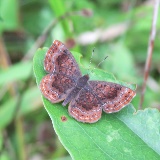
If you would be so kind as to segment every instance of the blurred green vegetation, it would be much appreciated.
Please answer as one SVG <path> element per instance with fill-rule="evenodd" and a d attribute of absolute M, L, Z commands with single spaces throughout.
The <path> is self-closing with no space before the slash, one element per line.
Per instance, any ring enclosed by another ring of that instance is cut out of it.
<path fill-rule="evenodd" d="M 152 21 L 153 9 L 153 2 L 145 0 L 111 0 L 113 1 L 83 0 L 79 1 L 73 0 L 20 0 L 1 0 L 0 5 L 0 94 L 0 159 L 5 160 L 46 159 L 71 159 L 66 151 L 59 141 L 54 131 L 49 117 L 43 106 L 39 90 L 36 85 L 32 67 L 32 62 L 34 54 L 37 48 L 36 47 L 38 37 L 42 35 L 49 25 L 59 17 L 67 13 L 71 13 L 62 19 L 62 17 L 52 26 L 40 47 L 49 47 L 55 38 L 67 44 L 70 49 L 78 52 L 83 55 L 81 63 L 88 68 L 93 48 L 96 48 L 93 57 L 92 66 L 95 66 L 107 56 L 107 60 L 99 67 L 106 71 L 115 75 L 117 79 L 125 82 L 137 84 L 137 95 L 132 102 L 135 108 L 138 109 L 140 98 L 140 93 L 143 80 L 144 69 L 147 53 L 148 43 Z M 158 18 L 157 27 L 157 31 L 153 53 L 151 68 L 144 99 L 143 108 L 151 107 L 160 109 L 160 47 L 159 43 L 160 39 L 160 18 Z M 30 48 L 35 47 L 35 51 Z"/>

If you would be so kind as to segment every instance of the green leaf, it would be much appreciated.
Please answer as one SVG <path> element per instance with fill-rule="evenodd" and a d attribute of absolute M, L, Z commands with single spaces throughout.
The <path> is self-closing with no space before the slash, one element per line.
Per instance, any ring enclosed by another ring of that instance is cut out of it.
<path fill-rule="evenodd" d="M 139 159 L 143 160 L 150 159 L 155 160 L 160 158 L 160 138 L 159 134 L 160 122 L 159 124 L 160 116 L 158 110 L 154 109 L 148 109 L 141 111 L 135 112 L 134 108 L 131 104 L 126 107 L 118 113 L 111 114 L 107 114 L 103 113 L 101 119 L 97 122 L 93 124 L 88 124 L 79 122 L 69 116 L 67 109 L 67 107 L 62 107 L 61 103 L 57 104 L 52 104 L 44 98 L 42 97 L 45 108 L 49 115 L 52 121 L 55 130 L 61 142 L 65 147 L 68 151 L 73 159 L 80 160 L 88 160 L 99 159 L 103 160 L 118 159 L 118 160 L 123 159 L 128 159 L 132 160 Z M 46 74 L 43 68 L 43 63 L 45 55 L 47 48 L 42 49 L 38 49 L 34 57 L 33 65 L 37 83 L 38 87 L 43 76 L 47 75 Z M 105 72 L 102 70 L 95 69 L 93 74 L 90 75 L 91 79 L 107 80 L 122 84 L 128 86 L 128 85 L 122 82 L 115 80 L 114 76 Z M 80 54 L 72 52 L 76 60 L 80 66 L 82 72 L 84 75 L 87 71 L 80 64 Z M 62 116 L 66 116 L 66 121 L 62 121 Z M 134 86 L 129 86 L 130 87 L 134 88 Z"/>
<path fill-rule="evenodd" d="M 29 78 L 27 77 L 31 74 L 32 64 L 29 60 L 28 62 L 22 62 L 12 65 L 11 67 L 0 71 L 1 78 L 0 79 L 0 86 L 3 85 L 4 85 L 17 80 L 23 80 L 27 78 Z"/>
<path fill-rule="evenodd" d="M 5 31 L 8 30 L 13 30 L 17 29 L 19 23 L 18 22 L 19 18 L 18 13 L 19 12 L 18 5 L 18 1 L 16 0 L 1 0 L 0 3 L 0 15 L 1 19 L 0 24 L 0 33 L 5 30 Z"/>
<path fill-rule="evenodd" d="M 0 156 L 1 160 L 10 160 L 11 158 L 7 152 L 6 151 L 2 151 Z"/>
<path fill-rule="evenodd" d="M 2 133 L 0 130 L 0 150 L 1 152 L 3 145 L 2 147 L 3 143 L 3 139 L 2 136 L 3 138 Z"/>
<path fill-rule="evenodd" d="M 109 70 L 116 74 L 116 78 L 117 77 L 121 79 L 126 79 L 133 82 L 134 81 L 136 80 L 135 75 L 136 77 L 134 64 L 133 57 L 130 51 L 122 42 L 115 43 L 117 44 L 112 45 L 111 52 L 112 53 L 109 57 L 110 60 L 106 63 L 104 63 L 102 64 L 103 68 L 107 68 L 108 69 L 106 70 L 111 69 Z"/>
<path fill-rule="evenodd" d="M 8 101 L 1 105 L 0 110 L 0 130 L 4 128 L 13 120 L 14 116 L 17 116 L 18 113 L 18 116 L 25 115 L 37 109 L 40 105 L 42 103 L 40 99 L 40 91 L 36 88 L 38 87 L 33 87 L 30 89 L 26 90 L 26 91 L 23 96 L 20 105 L 20 109 L 18 110 L 19 112 L 15 114 L 17 101 L 18 101 L 18 97 L 10 98 Z"/>
<path fill-rule="evenodd" d="M 57 17 L 61 16 L 66 13 L 66 8 L 65 1 L 61 0 L 53 0 L 55 1 L 52 0 L 47 1 L 49 2 L 50 6 L 54 12 Z M 67 19 L 62 19 L 64 20 L 60 22 L 63 28 L 64 33 L 65 31 L 66 36 L 71 36 L 71 33 L 68 21 Z"/>
<path fill-rule="evenodd" d="M 0 129 L 2 129 L 6 127 L 6 125 L 7 125 L 12 121 L 16 105 L 17 97 L 16 98 L 10 99 L 5 103 L 6 104 L 1 105 L 0 110 Z"/>

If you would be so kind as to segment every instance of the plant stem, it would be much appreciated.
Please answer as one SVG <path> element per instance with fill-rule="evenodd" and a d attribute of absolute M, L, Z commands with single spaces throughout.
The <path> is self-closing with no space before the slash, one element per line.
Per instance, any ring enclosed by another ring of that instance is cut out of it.
<path fill-rule="evenodd" d="M 146 85 L 148 77 L 151 64 L 152 55 L 153 53 L 154 41 L 156 33 L 156 26 L 158 14 L 159 4 L 160 4 L 160 0 L 155 0 L 154 10 L 153 13 L 153 17 L 151 30 L 150 35 L 148 46 L 147 57 L 145 66 L 144 75 L 144 81 L 142 87 L 140 102 L 139 109 L 142 109 L 142 105 L 144 100 L 144 94 L 146 89 Z"/>
<path fill-rule="evenodd" d="M 18 156 L 20 160 L 26 160 L 27 157 L 26 156 L 25 148 L 24 139 L 23 123 L 23 121 L 22 117 L 18 117 L 18 119 L 17 117 L 15 121 L 16 135 L 18 137 L 16 137 L 18 145 L 17 149 L 18 147 Z"/>

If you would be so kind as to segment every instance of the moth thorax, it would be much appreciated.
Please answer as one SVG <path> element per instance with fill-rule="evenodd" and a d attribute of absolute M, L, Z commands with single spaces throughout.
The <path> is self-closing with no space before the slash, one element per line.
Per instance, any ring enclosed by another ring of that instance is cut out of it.
<path fill-rule="evenodd" d="M 81 87 L 80 88 L 84 87 L 87 83 L 87 82 L 89 79 L 88 73 L 87 75 L 85 75 L 79 78 L 77 82 L 77 87 Z"/>

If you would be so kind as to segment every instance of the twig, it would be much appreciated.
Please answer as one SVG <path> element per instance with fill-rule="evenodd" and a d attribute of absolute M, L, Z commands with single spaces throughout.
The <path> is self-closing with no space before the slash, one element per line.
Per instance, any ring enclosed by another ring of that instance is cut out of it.
<path fill-rule="evenodd" d="M 148 77 L 151 64 L 152 55 L 153 53 L 154 41 L 156 33 L 156 26 L 158 14 L 158 10 L 160 2 L 160 0 L 155 0 L 154 10 L 153 13 L 153 17 L 151 30 L 150 35 L 148 47 L 147 56 L 145 67 L 144 74 L 144 80 L 142 88 L 140 102 L 139 109 L 142 109 L 142 105 L 144 100 L 144 94 L 146 89 L 146 85 Z"/>
<path fill-rule="evenodd" d="M 53 19 L 51 23 L 46 27 L 42 33 L 37 39 L 31 48 L 25 55 L 22 60 L 23 61 L 30 59 L 38 48 L 41 47 L 47 38 L 50 32 L 56 24 L 60 21 L 61 21 L 66 18 L 72 16 L 80 15 L 81 16 L 89 16 L 92 14 L 88 11 L 90 10 L 82 9 L 84 10 L 72 12 L 68 12 L 61 16 L 56 19 Z"/>

